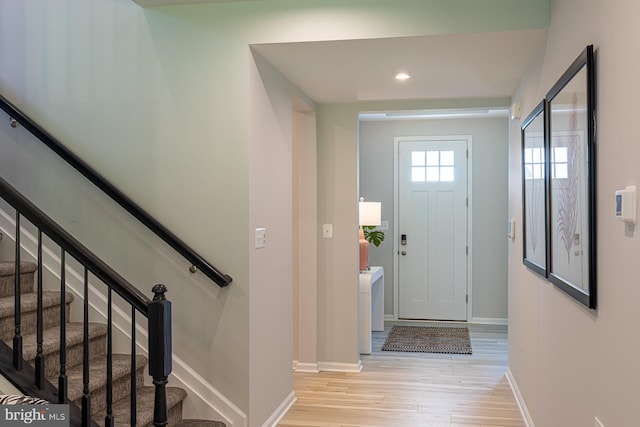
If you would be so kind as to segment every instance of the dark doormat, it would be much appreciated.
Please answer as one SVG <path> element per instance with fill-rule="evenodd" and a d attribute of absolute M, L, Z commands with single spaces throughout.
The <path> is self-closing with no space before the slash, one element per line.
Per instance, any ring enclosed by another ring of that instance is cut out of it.
<path fill-rule="evenodd" d="M 461 354 L 472 354 L 472 350 L 469 335 L 469 331 L 467 327 L 427 327 L 405 326 L 393 326 L 382 348 L 383 351 L 416 352 Z"/>

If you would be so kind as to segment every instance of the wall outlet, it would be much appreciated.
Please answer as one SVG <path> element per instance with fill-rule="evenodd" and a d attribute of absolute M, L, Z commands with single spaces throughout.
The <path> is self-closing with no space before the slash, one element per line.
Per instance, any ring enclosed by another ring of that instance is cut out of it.
<path fill-rule="evenodd" d="M 323 238 L 332 238 L 332 224 L 323 224 L 322 228 L 322 232 Z"/>
<path fill-rule="evenodd" d="M 389 221 L 381 221 L 381 226 L 379 228 L 380 230 L 387 231 L 389 228 Z"/>
<path fill-rule="evenodd" d="M 598 417 L 595 417 L 594 420 L 594 427 L 604 427 L 604 426 L 600 420 L 599 421 Z"/>

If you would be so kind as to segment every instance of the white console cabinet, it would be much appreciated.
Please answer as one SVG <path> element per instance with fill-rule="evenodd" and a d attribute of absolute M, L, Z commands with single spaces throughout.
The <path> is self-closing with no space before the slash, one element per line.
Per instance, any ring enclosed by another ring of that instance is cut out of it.
<path fill-rule="evenodd" d="M 359 350 L 361 354 L 371 354 L 372 349 L 371 340 L 371 331 L 384 331 L 384 271 L 382 266 L 373 266 L 367 271 L 361 271 L 359 277 Z"/>

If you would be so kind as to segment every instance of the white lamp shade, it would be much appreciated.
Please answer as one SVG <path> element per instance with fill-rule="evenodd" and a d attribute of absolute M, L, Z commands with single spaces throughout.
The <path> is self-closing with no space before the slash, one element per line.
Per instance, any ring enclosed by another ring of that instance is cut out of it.
<path fill-rule="evenodd" d="M 359 202 L 359 225 L 364 226 L 381 226 L 381 202 Z"/>

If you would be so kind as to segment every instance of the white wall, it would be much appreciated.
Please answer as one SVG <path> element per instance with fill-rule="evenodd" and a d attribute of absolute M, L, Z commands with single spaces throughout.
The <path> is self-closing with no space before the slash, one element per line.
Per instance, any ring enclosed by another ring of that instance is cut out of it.
<path fill-rule="evenodd" d="M 637 282 L 640 272 L 640 245 L 637 229 L 625 230 L 625 226 L 614 219 L 614 190 L 640 182 L 640 147 L 634 140 L 638 111 L 636 100 L 638 93 L 637 77 L 640 73 L 640 59 L 635 54 L 640 33 L 636 22 L 640 12 L 640 3 L 626 0 L 551 0 L 551 22 L 545 52 L 534 53 L 531 71 L 523 80 L 514 99 L 523 102 L 524 117 L 537 104 L 569 65 L 588 44 L 593 44 L 596 52 L 597 86 L 597 189 L 598 309 L 592 312 L 522 266 L 522 242 L 519 237 L 509 247 L 509 366 L 536 427 L 575 426 L 592 426 L 597 416 L 606 427 L 637 425 L 640 416 L 640 407 L 637 403 L 640 372 L 636 367 L 640 356 L 640 344 L 633 333 L 640 292 Z M 521 218 L 520 144 L 519 123 L 513 123 L 510 128 L 509 212 L 512 217 Z"/>
<path fill-rule="evenodd" d="M 359 139 L 360 193 L 366 200 L 382 202 L 384 220 L 389 221 L 389 231 L 385 232 L 385 240 L 379 248 L 371 247 L 370 262 L 374 265 L 382 265 L 385 269 L 385 315 L 394 314 L 393 283 L 394 275 L 394 220 L 393 213 L 394 189 L 394 137 L 403 136 L 472 135 L 472 161 L 473 183 L 469 193 L 473 195 L 472 228 L 472 244 L 470 248 L 472 256 L 472 318 L 507 319 L 507 241 L 505 229 L 507 218 L 507 155 L 508 121 L 506 117 L 486 119 L 433 119 L 427 120 L 361 121 Z"/>
<path fill-rule="evenodd" d="M 249 166 L 250 192 L 249 196 L 250 230 L 266 227 L 266 247 L 259 249 L 255 248 L 255 236 L 250 232 L 250 271 L 251 281 L 249 313 L 250 344 L 249 349 L 249 367 L 250 413 L 253 420 L 264 420 L 270 417 L 274 409 L 284 401 L 293 388 L 291 375 L 292 345 L 292 259 L 292 163 L 292 108 L 286 80 L 259 57 L 254 56 L 255 67 L 250 70 L 250 93 Z M 275 346 L 280 341 L 288 344 Z M 273 383 L 274 378 L 278 378 L 278 384 Z M 271 367 L 267 371 L 264 366 Z"/>

